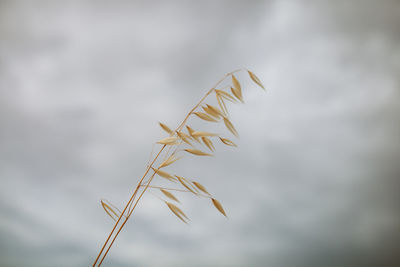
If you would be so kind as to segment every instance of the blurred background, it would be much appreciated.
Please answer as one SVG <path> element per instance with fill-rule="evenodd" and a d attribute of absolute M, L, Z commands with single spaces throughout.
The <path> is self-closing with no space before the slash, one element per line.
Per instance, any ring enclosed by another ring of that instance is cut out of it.
<path fill-rule="evenodd" d="M 148 193 L 117 240 L 103 266 L 227 266 L 310 267 L 400 266 L 399 158 L 400 154 L 400 1 L 108 1 L 12 1 L 0 0 L 0 266 L 90 266 L 114 223 L 99 205 L 103 197 L 121 208 L 144 171 L 153 143 L 165 135 L 158 125 L 158 120 L 176 128 L 184 116 L 211 86 L 226 73 L 238 68 L 248 68 L 256 73 L 266 86 L 266 93 L 261 90 L 243 72 L 237 75 L 243 86 L 245 105 L 230 106 L 232 121 L 241 135 L 238 141 L 222 128 L 220 132 L 240 145 L 237 149 L 219 146 L 214 158 L 185 157 L 168 170 L 199 181 L 224 205 L 230 219 L 222 217 L 208 200 L 181 194 L 182 208 L 191 219 L 189 226 L 179 221 L 162 202 Z"/>

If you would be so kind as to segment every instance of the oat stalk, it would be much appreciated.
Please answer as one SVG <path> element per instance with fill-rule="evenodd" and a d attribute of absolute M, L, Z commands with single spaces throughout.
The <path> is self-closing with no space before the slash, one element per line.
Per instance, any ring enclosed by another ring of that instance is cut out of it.
<path fill-rule="evenodd" d="M 181 158 L 177 156 L 179 152 L 196 156 L 212 156 L 209 152 L 215 152 L 215 147 L 211 139 L 218 139 L 224 144 L 228 146 L 237 146 L 232 141 L 217 134 L 204 131 L 198 131 L 191 128 L 187 123 L 188 119 L 192 117 L 206 122 L 219 123 L 223 123 L 228 130 L 238 138 L 238 134 L 229 117 L 226 101 L 237 103 L 238 100 L 243 103 L 242 89 L 238 79 L 234 74 L 244 70 L 240 69 L 232 72 L 228 73 L 213 86 L 188 113 L 183 120 L 175 130 L 171 130 L 167 125 L 159 122 L 160 127 L 169 135 L 155 143 L 162 146 L 154 158 L 150 157 L 149 162 L 143 175 L 140 179 L 131 196 L 127 202 L 122 212 L 109 202 L 101 201 L 102 207 L 109 216 L 116 221 L 110 233 L 107 237 L 96 258 L 92 266 L 100 266 L 110 250 L 117 237 L 134 211 L 145 192 L 150 189 L 156 190 L 160 193 L 162 197 L 156 195 L 156 197 L 163 201 L 174 215 L 187 224 L 188 218 L 182 210 L 176 205 L 180 203 L 178 199 L 171 191 L 180 192 L 191 193 L 195 195 L 211 199 L 213 204 L 217 210 L 225 216 L 227 216 L 225 211 L 220 202 L 213 197 L 201 183 L 173 174 L 163 169 L 173 164 Z M 152 185 L 151 184 L 156 177 L 173 183 L 181 188 L 174 188 Z M 206 98 L 214 92 L 218 107 L 207 103 L 203 107 L 202 105 Z M 264 87 L 258 77 L 253 73 L 247 70 L 251 80 L 264 89 Z M 218 89 L 219 85 L 229 77 L 231 78 L 231 84 Z M 161 198 L 166 197 L 175 202 L 175 205 Z M 232 94 L 223 90 L 227 87 L 231 89 Z M 201 149 L 196 148 L 194 143 L 199 146 L 205 146 Z M 157 160 L 161 160 L 161 163 L 155 168 Z M 185 125 L 188 133 L 182 132 Z M 163 159 L 160 155 L 165 154 Z"/>

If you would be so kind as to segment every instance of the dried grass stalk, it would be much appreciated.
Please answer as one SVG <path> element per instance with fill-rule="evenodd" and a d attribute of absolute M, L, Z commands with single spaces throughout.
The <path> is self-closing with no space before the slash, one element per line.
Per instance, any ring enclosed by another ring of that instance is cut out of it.
<path fill-rule="evenodd" d="M 114 227 L 100 251 L 92 267 L 100 266 L 114 242 L 120 232 L 136 207 L 143 195 L 146 191 L 156 189 L 161 191 L 164 196 L 174 201 L 179 202 L 177 197 L 169 191 L 171 190 L 189 192 L 200 197 L 210 198 L 213 204 L 220 213 L 227 216 L 220 202 L 215 199 L 206 189 L 202 184 L 196 181 L 192 181 L 181 176 L 173 175 L 160 169 L 171 165 L 179 159 L 176 155 L 181 152 L 187 152 L 199 156 L 211 156 L 213 155 L 194 148 L 187 148 L 192 146 L 191 140 L 196 140 L 199 144 L 203 144 L 208 147 L 211 151 L 216 151 L 211 138 L 217 135 L 222 143 L 229 146 L 236 146 L 236 144 L 229 139 L 220 137 L 216 134 L 201 130 L 197 131 L 193 130 L 187 123 L 188 120 L 194 117 L 193 114 L 199 118 L 208 122 L 220 122 L 222 117 L 223 122 L 226 127 L 233 135 L 238 136 L 236 129 L 228 118 L 228 110 L 225 101 L 237 103 L 237 100 L 243 102 L 242 89 L 239 81 L 234 74 L 240 70 L 238 70 L 227 74 L 213 87 L 204 96 L 188 113 L 182 122 L 177 128 L 173 130 L 163 123 L 159 122 L 160 127 L 170 135 L 158 141 L 157 143 L 163 145 L 155 156 L 150 158 L 147 168 L 122 212 L 111 204 L 101 201 L 101 205 L 107 214 L 116 221 Z M 171 182 L 178 182 L 179 188 L 170 188 L 151 185 L 153 179 L 157 180 L 158 176 L 166 179 Z M 173 214 L 186 223 L 188 218 L 182 210 L 177 206 L 169 202 L 164 201 Z M 231 84 L 227 86 L 231 89 L 231 94 L 221 89 L 216 89 L 227 77 L 231 77 Z M 206 98 L 210 95 L 215 93 L 218 107 L 205 103 Z M 265 89 L 258 77 L 253 72 L 247 71 L 253 82 Z M 156 170 L 154 167 L 160 158 L 165 158 Z M 186 126 L 188 135 L 181 130 Z"/>

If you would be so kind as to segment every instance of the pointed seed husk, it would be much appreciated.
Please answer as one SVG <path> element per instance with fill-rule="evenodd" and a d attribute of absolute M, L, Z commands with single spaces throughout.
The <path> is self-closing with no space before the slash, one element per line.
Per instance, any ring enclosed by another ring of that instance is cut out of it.
<path fill-rule="evenodd" d="M 199 138 L 194 136 L 193 137 L 193 132 L 195 132 L 192 128 L 186 125 L 186 127 L 190 136 L 194 138 L 193 139 L 197 141 L 198 142 L 200 142 Z"/>
<path fill-rule="evenodd" d="M 212 156 L 212 154 L 206 153 L 200 150 L 196 149 L 183 149 L 187 152 L 198 156 Z"/>
<path fill-rule="evenodd" d="M 223 116 L 224 115 L 222 111 L 218 108 L 214 106 L 207 104 L 206 104 L 209 110 L 216 114 L 220 116 Z"/>
<path fill-rule="evenodd" d="M 192 189 L 198 193 L 199 193 L 199 189 L 198 191 L 197 187 L 195 187 L 192 183 L 192 181 L 183 177 L 181 177 L 184 181 L 192 187 Z"/>
<path fill-rule="evenodd" d="M 232 81 L 233 87 L 239 91 L 241 91 L 241 86 L 239 82 L 233 74 L 232 75 Z"/>
<path fill-rule="evenodd" d="M 160 189 L 161 192 L 167 197 L 177 202 L 180 202 L 173 194 L 168 191 L 164 189 Z"/>
<path fill-rule="evenodd" d="M 203 185 L 197 182 L 193 181 L 192 183 L 200 190 L 205 193 L 209 195 L 210 195 L 209 193 Z"/>
<path fill-rule="evenodd" d="M 233 142 L 230 140 L 226 138 L 219 137 L 222 143 L 226 144 L 225 145 L 237 147 L 237 145 Z"/>
<path fill-rule="evenodd" d="M 192 136 L 200 137 L 207 136 L 217 136 L 217 134 L 213 133 L 206 132 L 204 131 L 194 131 L 192 134 Z"/>
<path fill-rule="evenodd" d="M 171 135 L 173 135 L 174 132 L 166 125 L 160 122 L 159 123 L 160 127 L 165 131 Z"/>
<path fill-rule="evenodd" d="M 243 103 L 244 103 L 244 100 L 243 99 L 241 90 L 239 90 L 235 88 L 231 87 L 231 91 L 232 93 L 237 99 Z"/>
<path fill-rule="evenodd" d="M 101 199 L 101 204 L 106 213 L 115 221 L 119 218 L 120 215 L 115 212 L 113 208 L 112 208 L 102 200 Z"/>
<path fill-rule="evenodd" d="M 227 216 L 220 202 L 217 200 L 213 198 L 211 198 L 213 204 L 217 209 L 220 213 L 221 212 L 226 218 Z"/>
<path fill-rule="evenodd" d="M 202 106 L 203 110 L 209 115 L 218 120 L 219 118 L 220 120 L 221 115 L 213 111 L 213 110 L 208 107 L 206 107 Z"/>
<path fill-rule="evenodd" d="M 180 139 L 181 138 L 186 144 L 187 142 L 187 144 L 192 146 L 192 145 L 189 140 L 190 138 L 191 137 L 182 132 L 176 131 L 178 132 L 176 132 Z"/>
<path fill-rule="evenodd" d="M 187 220 L 188 218 L 183 212 L 183 211 L 173 204 L 169 202 L 165 202 L 171 211 L 180 219 L 185 223 L 187 223 L 183 217 L 185 217 Z"/>
<path fill-rule="evenodd" d="M 169 155 L 171 156 L 163 162 L 161 164 L 159 167 L 160 168 L 162 168 L 170 165 L 181 158 L 181 157 L 178 158 L 173 155 Z"/>
<path fill-rule="evenodd" d="M 183 177 L 182 177 L 186 183 L 188 183 L 193 189 L 195 191 L 198 193 L 200 192 L 197 187 L 192 184 L 192 181 Z"/>
<path fill-rule="evenodd" d="M 158 169 L 156 169 L 152 167 L 153 171 L 155 171 L 156 174 L 171 181 L 174 181 L 175 179 L 172 175 L 164 171 L 162 171 Z"/>
<path fill-rule="evenodd" d="M 223 99 L 220 95 L 216 94 L 216 98 L 219 106 L 224 114 L 224 116 L 228 114 L 228 111 L 225 103 Z"/>
<path fill-rule="evenodd" d="M 216 93 L 227 100 L 233 102 L 237 102 L 235 98 L 230 94 L 222 90 L 220 90 L 216 89 Z"/>
<path fill-rule="evenodd" d="M 265 88 L 258 77 L 255 74 L 248 70 L 248 73 L 250 77 L 253 81 L 254 82 L 263 89 L 265 90 Z"/>
<path fill-rule="evenodd" d="M 158 144 L 169 145 L 174 145 L 178 142 L 177 141 L 178 138 L 174 136 L 169 136 L 171 137 L 167 137 L 162 139 L 157 142 Z"/>
<path fill-rule="evenodd" d="M 211 140 L 205 136 L 204 136 L 202 137 L 201 137 L 204 144 L 212 151 L 216 150 L 215 149 L 215 148 Z"/>
<path fill-rule="evenodd" d="M 188 131 L 189 135 L 192 135 L 192 131 L 193 133 L 194 131 L 190 126 L 186 125 L 186 127 Z"/>
<path fill-rule="evenodd" d="M 228 118 L 224 117 L 224 123 L 227 128 L 234 136 L 238 137 L 238 134 L 232 123 L 230 122 Z"/>
<path fill-rule="evenodd" d="M 213 122 L 217 122 L 218 121 L 214 118 L 205 113 L 201 112 L 194 112 L 195 115 L 204 120 L 207 121 Z"/>
<path fill-rule="evenodd" d="M 188 184 L 188 183 L 185 178 L 184 178 L 180 176 L 175 175 L 175 176 L 182 185 L 191 192 L 196 195 L 198 195 L 198 193 L 193 190 Z"/>

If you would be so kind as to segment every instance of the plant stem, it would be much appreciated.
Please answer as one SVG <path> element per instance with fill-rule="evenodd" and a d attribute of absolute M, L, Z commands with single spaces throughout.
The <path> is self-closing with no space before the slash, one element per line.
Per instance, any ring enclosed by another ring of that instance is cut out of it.
<path fill-rule="evenodd" d="M 191 191 L 183 189 L 172 188 L 157 186 L 149 186 L 149 188 L 162 189 L 166 190 L 175 191 L 183 192 L 192 193 Z M 201 197 L 211 198 L 211 196 L 209 196 L 199 193 L 197 193 L 197 196 L 203 196 Z M 143 187 L 147 185 L 141 185 Z"/>
<path fill-rule="evenodd" d="M 113 234 L 126 211 L 128 208 L 128 213 L 125 219 L 114 236 L 112 240 L 97 266 L 100 266 L 108 253 L 115 240 L 118 235 L 133 212 L 139 201 L 143 195 L 149 187 L 152 180 L 154 178 L 155 172 L 152 175 L 131 209 L 131 205 L 135 199 L 136 195 L 141 187 L 144 179 L 153 165 L 160 155 L 163 150 L 165 149 L 166 145 L 163 145 L 162 147 L 150 164 L 148 166 L 144 174 L 138 183 L 134 191 L 115 224 L 111 232 L 108 236 L 100 251 L 95 260 L 92 266 L 95 267 L 99 259 Z M 176 129 L 174 132 L 180 131 L 187 121 L 190 116 L 201 104 L 205 100 L 207 96 L 211 94 L 219 84 L 229 76 L 236 72 L 237 72 L 243 69 L 239 69 L 226 74 L 201 98 L 201 99 L 190 111 L 186 116 L 182 122 Z"/>
<path fill-rule="evenodd" d="M 160 150 L 157 155 L 152 162 L 147 168 L 144 174 L 137 185 L 135 190 L 125 207 L 115 224 L 111 232 L 107 238 L 100 251 L 95 261 L 92 266 L 94 267 L 96 264 L 99 258 L 103 252 L 107 244 L 116 228 L 128 207 L 133 200 L 137 193 L 143 180 L 149 171 L 152 165 L 156 160 L 166 146 L 167 145 L 163 145 L 163 146 Z M 126 220 L 130 217 L 128 216 L 127 216 Z M 101 263 L 100 262 L 98 266 L 100 266 Z"/>

